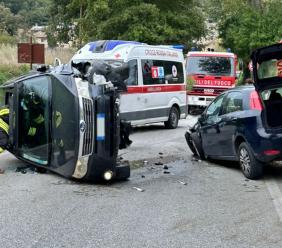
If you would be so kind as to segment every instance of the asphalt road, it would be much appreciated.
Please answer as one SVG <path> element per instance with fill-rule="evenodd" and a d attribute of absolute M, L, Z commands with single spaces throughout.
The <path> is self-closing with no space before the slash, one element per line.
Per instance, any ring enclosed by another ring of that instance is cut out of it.
<path fill-rule="evenodd" d="M 185 127 L 194 119 L 181 121 L 179 129 L 166 131 L 161 125 L 137 128 L 132 136 L 134 142 L 129 149 L 121 151 L 122 160 L 127 160 L 135 167 L 142 165 L 145 160 L 148 165 L 133 170 L 130 180 L 106 185 L 91 185 L 74 182 L 50 173 L 38 174 L 28 170 L 26 174 L 15 172 L 16 167 L 24 165 L 7 153 L 0 155 L 0 167 L 5 169 L 5 173 L 0 175 L 0 227 L 1 247 L 131 247 L 269 247 L 282 247 L 282 193 L 282 168 L 267 169 L 265 179 L 257 181 L 250 181 L 245 179 L 236 165 L 228 162 L 218 164 L 202 161 L 193 161 L 184 139 Z M 166 164 L 170 173 L 165 175 L 162 163 Z M 144 192 L 140 192 L 132 187 L 144 188 Z"/>

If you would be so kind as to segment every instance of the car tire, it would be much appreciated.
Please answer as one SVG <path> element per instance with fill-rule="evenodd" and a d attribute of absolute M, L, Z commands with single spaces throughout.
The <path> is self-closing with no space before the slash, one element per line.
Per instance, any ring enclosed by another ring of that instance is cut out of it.
<path fill-rule="evenodd" d="M 166 128 L 169 129 L 176 129 L 178 125 L 179 117 L 179 112 L 177 108 L 173 106 L 170 110 L 169 115 L 168 121 L 164 122 Z"/>
<path fill-rule="evenodd" d="M 263 174 L 263 164 L 257 160 L 256 159 L 249 145 L 245 142 L 241 143 L 238 149 L 238 155 L 240 166 L 241 169 L 246 178 L 254 180 L 255 179 L 259 179 Z"/>
<path fill-rule="evenodd" d="M 195 156 L 196 154 L 200 159 L 205 160 L 206 158 L 202 145 L 202 141 L 198 133 L 196 132 L 195 132 L 191 134 L 191 138 L 194 148 L 196 152 Z"/>

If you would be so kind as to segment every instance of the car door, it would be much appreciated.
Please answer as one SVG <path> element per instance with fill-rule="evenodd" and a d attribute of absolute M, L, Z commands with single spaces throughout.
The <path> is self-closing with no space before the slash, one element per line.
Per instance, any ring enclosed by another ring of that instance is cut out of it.
<path fill-rule="evenodd" d="M 220 135 L 218 135 L 218 143 L 220 144 L 221 150 L 220 156 L 228 157 L 236 155 L 234 153 L 233 145 L 234 143 L 234 136 L 238 127 L 240 124 L 240 113 L 243 109 L 243 96 L 242 92 L 236 91 L 227 94 L 226 98 L 224 100 L 220 119 L 218 122 L 218 130 Z"/>
<path fill-rule="evenodd" d="M 221 150 L 222 148 L 218 142 L 219 134 L 220 136 L 218 125 L 220 118 L 222 106 L 223 101 L 225 97 L 225 94 L 223 94 L 218 97 L 210 104 L 205 112 L 203 121 L 201 123 L 200 133 L 201 133 L 203 149 L 204 149 L 206 155 L 217 156 L 221 154 Z"/>

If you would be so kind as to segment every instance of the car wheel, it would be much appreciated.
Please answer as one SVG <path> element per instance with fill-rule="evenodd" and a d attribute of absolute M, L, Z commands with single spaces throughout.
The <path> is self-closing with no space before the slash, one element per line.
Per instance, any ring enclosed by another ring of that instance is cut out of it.
<path fill-rule="evenodd" d="M 191 140 L 195 150 L 197 156 L 203 160 L 205 160 L 206 159 L 205 154 L 203 149 L 202 144 L 201 138 L 200 138 L 198 133 L 196 132 L 191 134 Z"/>
<path fill-rule="evenodd" d="M 260 178 L 263 174 L 263 167 L 262 163 L 261 163 L 255 159 L 254 155 L 251 149 L 247 143 L 243 142 L 244 143 L 241 143 L 238 149 L 238 154 L 240 166 L 243 173 L 248 179 L 256 179 Z"/>
<path fill-rule="evenodd" d="M 170 129 L 174 129 L 177 128 L 179 119 L 179 112 L 177 108 L 176 107 L 172 107 L 170 110 L 168 121 L 167 121 L 164 123 L 166 128 Z"/>

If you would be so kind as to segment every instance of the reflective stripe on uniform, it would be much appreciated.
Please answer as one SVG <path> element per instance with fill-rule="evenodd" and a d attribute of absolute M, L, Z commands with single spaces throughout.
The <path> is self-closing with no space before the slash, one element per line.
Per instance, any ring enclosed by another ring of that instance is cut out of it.
<path fill-rule="evenodd" d="M 29 136 L 34 136 L 36 133 L 36 128 L 32 127 L 30 127 L 28 133 Z"/>
<path fill-rule="evenodd" d="M 38 124 L 42 124 L 40 123 L 44 122 L 44 118 L 42 114 L 41 114 L 36 118 L 35 117 L 34 122 Z"/>
<path fill-rule="evenodd" d="M 60 112 L 58 111 L 56 111 L 55 114 L 55 125 L 57 129 L 60 125 L 62 121 L 62 116 Z"/>
<path fill-rule="evenodd" d="M 0 128 L 3 129 L 8 135 L 9 129 L 9 125 L 0 118 Z"/>
<path fill-rule="evenodd" d="M 4 152 L 4 149 L 0 147 L 0 153 Z"/>
<path fill-rule="evenodd" d="M 0 110 L 0 116 L 7 115 L 9 114 L 9 109 L 4 109 Z"/>

